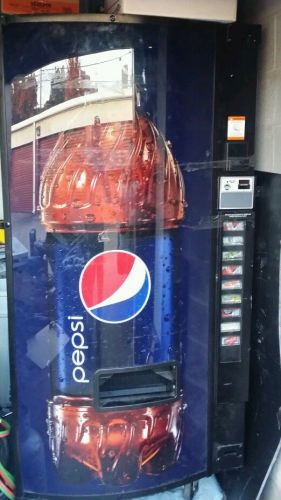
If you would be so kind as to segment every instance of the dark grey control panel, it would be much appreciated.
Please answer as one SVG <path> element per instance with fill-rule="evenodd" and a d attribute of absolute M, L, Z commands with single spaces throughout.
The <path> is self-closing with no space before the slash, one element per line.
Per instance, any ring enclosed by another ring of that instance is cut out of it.
<path fill-rule="evenodd" d="M 254 201 L 254 176 L 244 177 L 236 176 L 232 176 L 226 177 L 224 176 L 219 178 L 219 209 L 226 210 L 252 209 Z"/>

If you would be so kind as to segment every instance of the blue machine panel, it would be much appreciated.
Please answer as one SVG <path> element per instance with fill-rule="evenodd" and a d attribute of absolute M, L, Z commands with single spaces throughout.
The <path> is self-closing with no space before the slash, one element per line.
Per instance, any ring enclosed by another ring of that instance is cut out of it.
<path fill-rule="evenodd" d="M 206 162 L 211 150 L 215 29 L 211 26 L 175 22 L 166 27 L 159 25 L 52 23 L 13 25 L 4 27 L 6 95 L 11 96 L 13 125 L 11 135 L 10 189 L 13 245 L 14 308 L 13 337 L 16 345 L 13 362 L 15 373 L 14 402 L 17 417 L 18 475 L 23 498 L 29 494 L 69 497 L 131 495 L 188 481 L 207 472 L 209 447 L 209 388 L 212 366 L 209 359 L 210 333 L 211 234 L 212 174 L 210 169 L 192 170 L 189 162 Z M 33 167 L 32 187 L 19 182 L 18 157 L 23 169 Z M 22 256 L 16 250 L 19 243 L 27 250 Z M 34 210 L 27 209 L 26 197 Z"/>

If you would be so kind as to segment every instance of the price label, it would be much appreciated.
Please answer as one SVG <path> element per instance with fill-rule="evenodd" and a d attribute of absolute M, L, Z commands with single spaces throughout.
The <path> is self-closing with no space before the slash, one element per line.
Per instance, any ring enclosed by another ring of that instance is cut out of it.
<path fill-rule="evenodd" d="M 227 135 L 227 140 L 230 141 L 244 141 L 245 139 L 245 129 L 246 117 L 244 116 L 229 116 L 228 118 Z"/>

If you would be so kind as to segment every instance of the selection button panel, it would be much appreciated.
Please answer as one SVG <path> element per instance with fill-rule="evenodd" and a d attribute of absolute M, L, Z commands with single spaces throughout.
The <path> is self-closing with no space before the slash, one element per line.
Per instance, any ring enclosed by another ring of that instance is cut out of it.
<path fill-rule="evenodd" d="M 220 305 L 220 333 L 220 362 L 226 363 L 241 362 L 241 349 L 243 325 L 243 299 L 244 279 L 245 265 L 244 261 L 245 253 L 246 225 L 246 220 L 238 216 L 229 218 L 222 221 L 222 247 L 220 277 L 220 286 L 221 290 Z M 239 179 L 232 183 L 232 191 L 240 189 Z M 253 180 L 247 177 L 244 184 L 250 188 L 253 186 Z M 224 178 L 226 183 L 228 178 Z"/>

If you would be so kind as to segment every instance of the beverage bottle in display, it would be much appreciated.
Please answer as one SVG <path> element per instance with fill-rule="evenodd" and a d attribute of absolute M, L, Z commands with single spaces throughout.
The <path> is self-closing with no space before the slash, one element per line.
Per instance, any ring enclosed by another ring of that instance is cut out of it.
<path fill-rule="evenodd" d="M 178 319 L 180 252 L 178 241 L 179 225 L 184 216 L 184 188 L 180 169 L 164 139 L 148 117 L 135 114 L 135 120 L 104 122 L 96 115 L 91 126 L 61 134 L 43 172 L 40 191 L 42 222 L 47 230 L 46 243 L 48 264 L 53 286 L 50 292 L 50 320 L 57 330 L 58 355 L 50 364 L 51 395 L 48 405 L 48 428 L 51 453 L 59 474 L 64 481 L 86 481 L 96 478 L 106 484 L 124 485 L 135 481 L 140 474 L 160 474 L 177 460 L 181 445 L 183 401 L 181 396 L 179 370 L 181 361 Z"/>

